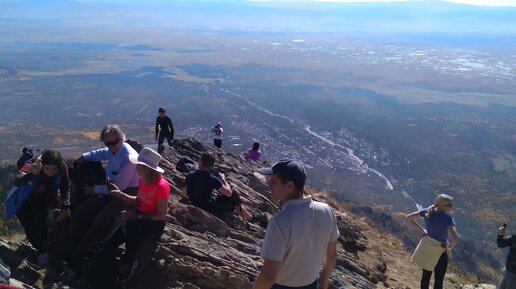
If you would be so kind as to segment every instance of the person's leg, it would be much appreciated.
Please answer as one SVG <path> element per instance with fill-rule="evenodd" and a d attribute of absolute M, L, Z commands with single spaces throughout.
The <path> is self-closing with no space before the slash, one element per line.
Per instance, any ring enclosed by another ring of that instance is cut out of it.
<path fill-rule="evenodd" d="M 159 134 L 158 141 L 158 150 L 157 150 L 160 155 L 164 150 L 164 146 L 163 145 L 165 138 L 165 137 L 164 133 L 160 132 Z"/>
<path fill-rule="evenodd" d="M 38 207 L 44 206 L 46 209 L 46 204 L 44 199 L 32 196 L 22 207 L 16 214 L 16 215 L 25 231 L 27 239 L 36 250 L 40 253 L 46 252 L 45 243 L 47 234 L 42 231 L 47 230 L 46 221 L 47 218 L 46 211 L 44 216 L 41 216 L 42 209 Z M 44 228 L 41 228 L 42 224 L 41 217 L 44 223 Z"/>
<path fill-rule="evenodd" d="M 167 139 L 167 142 L 169 146 L 172 146 L 173 142 L 172 141 L 172 135 L 168 134 L 165 138 Z"/>
<path fill-rule="evenodd" d="M 124 208 L 124 204 L 122 200 L 117 198 L 110 198 L 109 202 L 101 209 L 95 217 L 92 224 L 90 228 L 82 240 L 80 244 L 77 249 L 78 252 L 82 252 L 90 246 L 97 243 L 103 241 L 105 237 L 109 234 L 109 230 L 113 225 L 117 217 Z"/>
<path fill-rule="evenodd" d="M 155 235 L 162 233 L 164 229 L 165 225 L 165 221 L 154 221 L 146 219 L 141 219 L 139 220 L 131 220 L 126 222 L 126 237 L 125 235 L 126 250 L 124 255 L 124 259 L 129 260 L 133 260 L 142 242 L 149 237 Z"/>
<path fill-rule="evenodd" d="M 506 284 L 505 280 L 506 274 L 506 270 L 504 267 L 504 270 L 502 272 L 502 276 L 500 281 L 497 287 L 497 289 L 506 289 Z"/>
<path fill-rule="evenodd" d="M 221 148 L 222 144 L 222 140 L 218 139 L 214 139 L 214 144 L 217 148 Z"/>
<path fill-rule="evenodd" d="M 443 284 L 445 275 L 447 270 L 448 258 L 447 254 L 445 251 L 440 257 L 434 269 L 434 289 L 443 289 Z"/>
<path fill-rule="evenodd" d="M 432 271 L 425 270 L 423 269 L 420 285 L 420 288 L 423 289 L 429 289 L 429 285 L 432 274 Z"/>
<path fill-rule="evenodd" d="M 71 221 L 70 231 L 67 248 L 70 253 L 81 254 L 84 248 L 79 248 L 81 243 L 83 239 L 85 239 L 98 213 L 111 201 L 110 198 L 104 197 L 94 196 L 84 201 L 74 212 Z"/>

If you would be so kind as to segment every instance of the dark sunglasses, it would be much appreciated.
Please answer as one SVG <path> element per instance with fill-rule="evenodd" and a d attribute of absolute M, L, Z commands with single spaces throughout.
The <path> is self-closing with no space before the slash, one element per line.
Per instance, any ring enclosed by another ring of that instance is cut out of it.
<path fill-rule="evenodd" d="M 453 207 L 453 204 L 448 204 L 444 206 L 451 208 Z"/>
<path fill-rule="evenodd" d="M 120 139 L 116 139 L 116 140 L 109 142 L 104 141 L 105 146 L 109 147 L 117 145 L 119 143 Z"/>

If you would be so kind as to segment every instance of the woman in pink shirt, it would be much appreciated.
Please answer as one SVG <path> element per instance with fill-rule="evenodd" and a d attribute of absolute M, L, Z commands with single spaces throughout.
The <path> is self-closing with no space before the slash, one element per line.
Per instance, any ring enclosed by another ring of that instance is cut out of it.
<path fill-rule="evenodd" d="M 261 156 L 261 152 L 259 149 L 259 144 L 260 143 L 256 142 L 252 145 L 254 146 L 248 150 L 248 158 L 255 161 L 259 161 Z"/>
<path fill-rule="evenodd" d="M 111 184 L 111 194 L 119 198 L 135 209 L 121 212 L 121 218 L 127 222 L 119 229 L 114 237 L 116 239 L 122 239 L 125 244 L 126 250 L 121 261 L 120 274 L 126 276 L 119 276 L 121 281 L 130 279 L 138 264 L 135 254 L 140 244 L 148 237 L 162 234 L 165 226 L 165 220 L 167 213 L 168 201 L 170 194 L 170 187 L 167 181 L 162 177 L 163 169 L 157 166 L 162 158 L 157 152 L 149 148 L 144 148 L 137 157 L 132 155 L 129 158 L 132 163 L 137 165 L 136 169 L 139 175 L 139 190 L 137 196 L 132 196 L 124 193 Z"/>

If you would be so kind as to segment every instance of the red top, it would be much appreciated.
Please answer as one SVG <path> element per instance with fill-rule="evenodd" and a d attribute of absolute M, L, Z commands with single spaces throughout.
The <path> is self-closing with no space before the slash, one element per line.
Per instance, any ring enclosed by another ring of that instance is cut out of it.
<path fill-rule="evenodd" d="M 149 185 L 145 185 L 141 177 L 139 180 L 139 191 L 137 196 L 140 202 L 140 205 L 138 209 L 140 213 L 152 213 L 157 211 L 157 200 L 161 200 L 164 199 L 168 201 L 170 194 L 170 187 L 167 181 L 161 176 L 160 179 L 153 183 Z"/>

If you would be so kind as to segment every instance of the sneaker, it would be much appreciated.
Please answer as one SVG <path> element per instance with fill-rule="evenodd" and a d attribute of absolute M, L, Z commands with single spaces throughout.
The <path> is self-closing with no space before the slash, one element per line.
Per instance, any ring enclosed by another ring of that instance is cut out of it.
<path fill-rule="evenodd" d="M 138 260 L 134 259 L 133 261 L 128 262 L 124 262 L 120 265 L 118 277 L 118 281 L 121 283 L 124 283 L 130 280 L 133 276 L 135 271 L 139 264 Z"/>
<path fill-rule="evenodd" d="M 40 267 L 44 267 L 48 266 L 51 257 L 50 254 L 47 252 L 45 252 L 41 254 L 40 253 L 37 259 L 37 262 Z"/>

